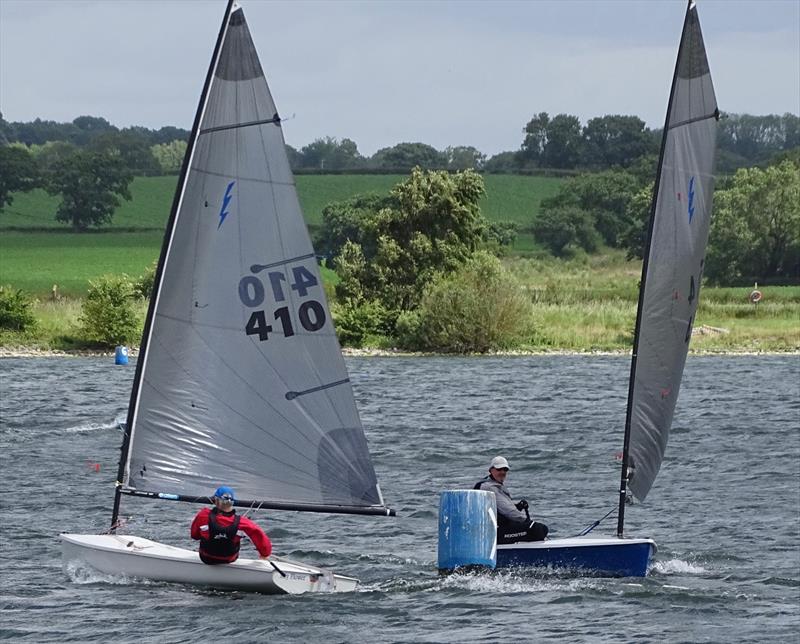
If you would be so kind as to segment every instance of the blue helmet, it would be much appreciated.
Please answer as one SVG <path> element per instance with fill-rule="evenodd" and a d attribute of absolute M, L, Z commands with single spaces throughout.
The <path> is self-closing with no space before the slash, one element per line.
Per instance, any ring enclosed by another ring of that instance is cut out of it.
<path fill-rule="evenodd" d="M 220 486 L 215 490 L 213 497 L 222 500 L 230 500 L 231 502 L 235 501 L 235 492 L 231 487 L 227 486 Z"/>

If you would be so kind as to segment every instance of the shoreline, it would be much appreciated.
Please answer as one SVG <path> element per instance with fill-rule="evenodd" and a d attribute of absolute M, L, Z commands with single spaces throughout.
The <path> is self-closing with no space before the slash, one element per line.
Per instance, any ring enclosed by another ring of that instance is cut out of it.
<path fill-rule="evenodd" d="M 631 356 L 631 350 L 588 350 L 584 351 L 568 350 L 515 350 L 491 352 L 479 354 L 460 354 L 409 352 L 399 350 L 342 348 L 342 355 L 346 357 L 392 357 L 403 358 L 426 357 L 444 357 L 465 358 L 556 356 Z M 111 350 L 57 350 L 26 347 L 0 347 L 0 359 L 29 358 L 92 358 L 101 357 L 114 358 L 115 352 Z M 754 351 L 750 350 L 736 351 L 712 351 L 708 350 L 694 351 L 690 349 L 689 356 L 795 356 L 800 355 L 800 348 L 784 351 Z M 138 347 L 128 347 L 128 355 L 130 359 L 138 357 Z"/>

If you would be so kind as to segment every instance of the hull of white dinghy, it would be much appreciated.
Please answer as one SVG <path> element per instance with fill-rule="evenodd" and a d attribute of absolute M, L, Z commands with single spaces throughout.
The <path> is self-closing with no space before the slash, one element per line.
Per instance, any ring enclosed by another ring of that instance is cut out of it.
<path fill-rule="evenodd" d="M 353 592 L 359 584 L 357 579 L 335 574 L 315 567 L 276 558 L 271 558 L 284 575 L 274 569 L 268 561 L 241 558 L 231 564 L 207 565 L 201 561 L 197 552 L 160 543 L 139 537 L 124 535 L 95 535 L 61 534 L 63 562 L 81 562 L 102 573 L 156 581 L 195 585 L 218 589 L 250 591 L 268 594 L 298 594 L 312 592 Z"/>
<path fill-rule="evenodd" d="M 653 539 L 605 537 L 577 537 L 573 538 L 558 538 L 535 542 L 524 542 L 497 546 L 497 568 L 522 567 L 546 567 L 573 571 L 578 574 L 587 574 L 599 576 L 630 577 L 641 577 L 646 575 L 651 556 L 656 550 L 656 545 Z"/>

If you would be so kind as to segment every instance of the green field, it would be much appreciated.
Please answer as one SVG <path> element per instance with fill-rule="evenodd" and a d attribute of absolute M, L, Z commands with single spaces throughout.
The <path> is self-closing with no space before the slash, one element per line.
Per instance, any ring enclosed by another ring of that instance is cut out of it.
<path fill-rule="evenodd" d="M 127 274 L 132 277 L 138 277 L 157 257 L 161 246 L 163 234 L 160 230 L 145 232 L 119 233 L 89 233 L 77 234 L 61 231 L 29 233 L 3 231 L 0 235 L 0 283 L 11 285 L 38 296 L 49 294 L 55 283 L 63 296 L 80 296 L 85 293 L 89 280 L 105 274 Z"/>
<path fill-rule="evenodd" d="M 538 212 L 539 203 L 543 198 L 554 195 L 563 179 L 509 175 L 485 175 L 486 194 L 481 203 L 482 212 L 490 220 L 511 220 L 526 228 Z M 297 175 L 296 180 L 299 199 L 308 224 L 313 226 L 321 223 L 322 210 L 328 203 L 343 200 L 358 194 L 370 193 L 387 194 L 392 187 L 406 177 L 402 175 Z M 113 230 L 150 229 L 163 229 L 171 206 L 177 181 L 175 176 L 161 177 L 136 177 L 131 185 L 132 200 L 123 202 L 115 214 L 109 228 Z M 55 221 L 54 216 L 58 206 L 58 198 L 50 196 L 41 189 L 27 193 L 15 193 L 13 203 L 0 214 L 0 230 L 19 229 L 68 229 L 65 225 Z"/>
<path fill-rule="evenodd" d="M 136 177 L 131 185 L 132 201 L 124 201 L 116 212 L 109 227 L 113 230 L 163 230 L 170 210 L 177 180 L 173 175 L 165 177 Z M 0 230 L 17 229 L 39 229 L 68 231 L 69 227 L 54 220 L 59 200 L 40 189 L 25 193 L 15 193 L 13 203 L 0 214 Z"/>
<path fill-rule="evenodd" d="M 163 231 L 174 195 L 177 177 L 137 177 L 131 185 L 132 201 L 125 201 L 116 212 L 111 225 L 101 232 L 74 234 L 64 225 L 54 220 L 58 199 L 40 190 L 15 195 L 13 203 L 0 214 L 0 283 L 9 284 L 40 296 L 48 294 L 55 283 L 63 295 L 78 296 L 85 292 L 88 280 L 107 273 L 125 273 L 132 276 L 139 276 L 158 255 Z M 491 220 L 510 220 L 526 227 L 538 211 L 540 200 L 556 192 L 561 179 L 505 175 L 489 175 L 485 177 L 487 193 L 481 204 L 485 216 Z M 310 228 L 320 225 L 322 209 L 329 203 L 369 192 L 384 194 L 405 177 L 399 175 L 298 175 L 297 180 L 299 198 Z M 530 238 L 522 234 L 515 248 L 523 253 L 535 247 Z"/>

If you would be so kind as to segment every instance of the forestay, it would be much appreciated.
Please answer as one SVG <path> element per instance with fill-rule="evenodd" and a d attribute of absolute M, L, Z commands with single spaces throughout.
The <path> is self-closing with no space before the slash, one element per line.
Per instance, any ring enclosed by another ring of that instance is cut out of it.
<path fill-rule="evenodd" d="M 717 124 L 719 115 L 696 8 L 692 4 L 688 9 L 680 47 L 664 136 L 661 164 L 652 216 L 649 248 L 641 295 L 629 416 L 630 427 L 629 470 L 634 473 L 628 487 L 640 501 L 645 498 L 659 470 L 667 443 L 697 307 L 712 206 L 714 156 Z"/>
<path fill-rule="evenodd" d="M 124 492 L 205 496 L 221 482 L 235 487 L 237 498 L 254 500 L 266 507 L 357 509 L 385 511 L 343 358 L 336 338 L 315 257 L 303 219 L 285 151 L 281 123 L 241 9 L 234 7 L 223 33 L 189 158 L 189 167 L 174 216 L 172 232 L 162 260 L 161 276 L 129 416 L 130 438 L 122 483 Z"/>

